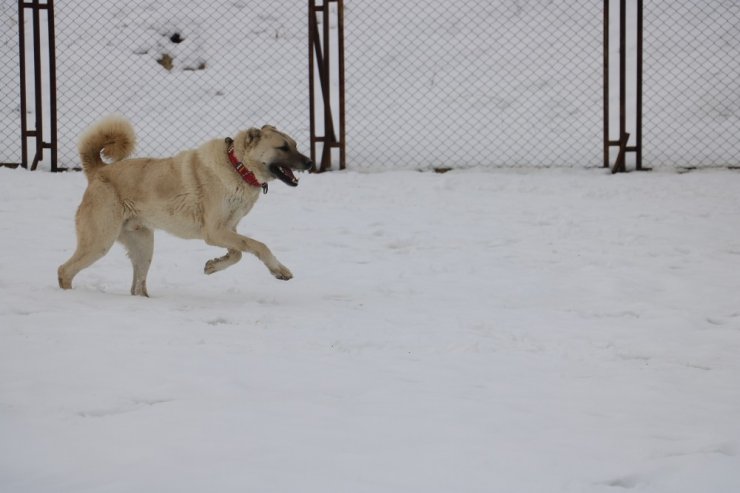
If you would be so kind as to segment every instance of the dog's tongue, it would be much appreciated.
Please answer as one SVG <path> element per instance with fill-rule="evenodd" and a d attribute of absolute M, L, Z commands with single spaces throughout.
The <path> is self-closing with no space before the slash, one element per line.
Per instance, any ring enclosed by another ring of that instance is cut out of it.
<path fill-rule="evenodd" d="M 286 174 L 284 175 L 288 176 L 291 180 L 296 181 L 297 181 L 297 179 L 292 171 L 289 167 L 281 167 L 282 171 Z"/>
<path fill-rule="evenodd" d="M 290 181 L 296 184 L 298 183 L 298 179 L 297 178 L 289 167 L 287 167 L 281 166 L 281 171 L 288 177 Z"/>
<path fill-rule="evenodd" d="M 298 180 L 289 166 L 275 164 L 271 164 L 269 168 L 274 176 L 282 181 L 286 184 L 294 187 L 298 185 Z"/>

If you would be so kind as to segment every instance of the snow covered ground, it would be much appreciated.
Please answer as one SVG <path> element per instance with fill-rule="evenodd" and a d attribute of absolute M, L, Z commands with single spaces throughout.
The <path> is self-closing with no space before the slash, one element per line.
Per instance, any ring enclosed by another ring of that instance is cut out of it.
<path fill-rule="evenodd" d="M 74 212 L 85 186 L 84 175 L 0 171 L 0 493 L 235 492 L 569 492 L 734 493 L 740 490 L 740 198 L 737 172 L 719 170 L 680 174 L 668 170 L 614 177 L 597 170 L 478 170 L 439 174 L 405 171 L 305 176 L 297 191 L 275 184 L 239 229 L 267 243 L 297 277 L 279 283 L 252 257 L 213 277 L 201 274 L 204 262 L 223 253 L 202 243 L 158 234 L 147 300 L 129 296 L 130 265 L 120 247 L 77 277 L 72 292 L 56 287 L 56 268 L 74 249 Z M 540 164 L 536 146 L 509 133 L 513 122 L 546 144 L 577 131 L 587 136 L 554 163 L 574 167 L 600 165 L 600 138 L 600 93 L 569 93 L 570 74 L 577 73 L 599 86 L 601 62 L 599 50 L 559 59 L 552 43 L 542 45 L 553 63 L 521 63 L 526 50 L 562 30 L 575 33 L 566 52 L 599 45 L 599 9 L 552 24 L 560 4 L 505 0 L 480 11 L 439 2 L 451 15 L 422 10 L 429 2 L 412 0 L 398 13 L 367 2 L 347 2 L 348 53 L 365 63 L 348 67 L 349 164 L 384 169 L 450 165 L 507 166 Z M 242 0 L 138 2 L 105 0 L 96 16 L 83 1 L 57 6 L 62 166 L 77 166 L 76 139 L 83 127 L 116 110 L 132 118 L 141 136 L 140 154 L 161 155 L 245 125 L 273 122 L 306 143 L 305 8 L 284 0 L 256 5 Z M 702 89 L 713 71 L 685 67 L 687 93 L 662 111 L 696 107 L 692 122 L 721 136 L 734 127 L 735 94 Z M 704 48 L 719 55 L 738 52 L 730 3 L 685 17 L 695 23 L 726 22 L 686 47 L 687 60 L 705 59 Z M 466 135 L 488 151 L 483 163 L 439 140 L 460 107 L 475 125 Z M 15 5 L 0 6 L 0 58 L 12 66 L 16 58 Z M 17 88 L 11 82 L 0 87 L 8 129 L 18 121 Z M 187 39 L 175 49 L 175 70 L 167 72 L 155 62 L 176 30 Z M 651 143 L 672 167 L 686 156 L 676 143 Z M 16 160 L 19 146 L 12 128 L 0 149 L 3 160 Z M 733 89 L 737 63 L 728 62 L 726 90 Z M 651 15 L 674 9 L 674 2 L 660 1 Z M 206 70 L 186 71 L 181 62 L 206 63 Z M 160 132 L 184 121 L 196 123 L 178 132 Z M 440 162 L 440 141 L 455 162 Z M 650 72 L 660 81 L 670 80 L 667 69 Z M 413 61 L 413 78 L 396 77 Z M 435 103 L 437 116 L 421 118 Z M 677 133 L 673 138 L 706 149 Z M 440 59 L 433 46 L 449 48 Z M 392 22 L 377 22 L 392 11 Z"/>
<path fill-rule="evenodd" d="M 651 172 L 610 177 L 600 170 L 456 171 L 442 175 L 407 171 L 370 174 L 351 172 L 304 177 L 296 190 L 274 184 L 239 229 L 267 243 L 296 276 L 288 283 L 276 281 L 254 257 L 212 277 L 201 274 L 204 261 L 223 253 L 202 243 L 157 234 L 148 300 L 129 296 L 130 266 L 120 247 L 79 275 L 71 292 L 56 287 L 56 268 L 74 249 L 73 215 L 86 182 L 83 174 L 53 174 L 0 169 L 0 491 L 12 493 L 115 492 L 606 492 L 740 492 L 740 198 L 737 171 Z"/>

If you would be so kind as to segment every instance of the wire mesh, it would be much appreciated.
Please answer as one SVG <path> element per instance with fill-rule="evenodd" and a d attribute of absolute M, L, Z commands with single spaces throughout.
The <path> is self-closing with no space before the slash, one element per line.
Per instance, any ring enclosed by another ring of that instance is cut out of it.
<path fill-rule="evenodd" d="M 644 3 L 645 34 L 644 39 L 643 160 L 647 166 L 693 167 L 710 166 L 740 166 L 740 2 L 736 0 L 654 0 Z"/>
<path fill-rule="evenodd" d="M 461 0 L 456 2 L 416 0 L 400 2 L 389 0 L 345 0 L 347 112 L 347 158 L 349 167 L 463 168 L 473 166 L 570 166 L 585 167 L 602 165 L 602 48 L 603 28 L 602 1 L 574 0 L 569 2 Z"/>
<path fill-rule="evenodd" d="M 17 4 L 5 2 L 0 5 L 0 99 L 3 103 L 0 107 L 1 117 L 3 122 L 0 126 L 0 163 L 17 164 L 21 161 L 20 96 L 19 67 L 19 39 L 17 9 Z"/>
<path fill-rule="evenodd" d="M 110 113 L 119 113 L 129 118 L 138 132 L 138 156 L 164 156 L 195 146 L 210 138 L 234 135 L 238 130 L 270 123 L 289 133 L 306 149 L 309 138 L 306 44 L 306 11 L 304 3 L 291 0 L 250 1 L 246 0 L 118 0 L 93 2 L 56 2 L 56 35 L 58 90 L 59 158 L 61 166 L 78 165 L 76 145 L 80 133 L 93 122 Z"/>
<path fill-rule="evenodd" d="M 476 0 L 442 1 L 345 0 L 346 138 L 348 168 L 443 168 L 537 166 L 598 167 L 602 165 L 602 85 L 603 1 Z M 56 30 L 59 166 L 78 166 L 76 144 L 81 132 L 94 121 L 115 111 L 129 117 L 139 133 L 138 155 L 168 155 L 214 137 L 233 135 L 238 129 L 270 123 L 292 134 L 305 150 L 309 141 L 307 70 L 307 9 L 304 0 L 109 0 L 78 2 L 56 1 Z M 740 0 L 652 0 L 644 3 L 644 64 L 642 154 L 644 166 L 740 166 Z M 19 162 L 20 146 L 18 2 L 0 4 L 0 94 L 4 123 L 0 128 L 0 162 Z"/>

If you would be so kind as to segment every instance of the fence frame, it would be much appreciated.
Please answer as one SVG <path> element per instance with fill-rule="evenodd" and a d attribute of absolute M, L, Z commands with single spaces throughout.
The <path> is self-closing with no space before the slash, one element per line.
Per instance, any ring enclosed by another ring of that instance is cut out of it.
<path fill-rule="evenodd" d="M 310 153 L 313 163 L 320 163 L 318 168 L 312 171 L 324 172 L 332 169 L 332 148 L 339 148 L 339 170 L 345 169 L 345 89 L 344 66 L 344 0 L 319 0 L 322 4 L 317 4 L 317 0 L 308 0 L 308 54 L 310 114 Z M 335 128 L 335 119 L 332 106 L 331 75 L 335 64 L 338 75 L 338 129 Z M 330 24 L 332 3 L 336 4 L 337 40 L 337 50 L 336 63 L 332 57 Z M 317 122 L 318 114 L 316 102 L 317 97 L 322 103 L 323 135 L 318 135 Z M 317 146 L 322 143 L 321 158 L 317 161 Z M 319 33 L 318 22 L 321 15 L 322 29 Z M 316 90 L 316 80 L 318 76 L 320 91 Z"/>
<path fill-rule="evenodd" d="M 15 167 L 20 166 L 25 169 L 36 170 L 40 161 L 44 159 L 44 150 L 49 148 L 51 172 L 62 171 L 57 165 L 57 126 L 56 71 L 54 8 L 54 0 L 47 0 L 45 4 L 35 0 L 28 1 L 18 0 L 20 96 L 21 156 L 20 162 L 0 163 L 0 166 Z M 26 9 L 30 9 L 32 18 L 33 78 L 33 93 L 34 119 L 33 128 L 29 128 L 26 116 L 28 108 L 28 88 L 26 54 L 27 40 L 25 25 Z M 43 84 L 42 63 L 47 63 L 49 74 L 49 88 L 47 96 L 49 100 L 49 117 L 50 133 L 48 142 L 44 141 L 43 100 Z M 41 42 L 41 15 L 46 12 L 48 44 L 46 54 L 46 60 L 42 61 L 43 49 Z M 33 156 L 29 166 L 29 139 L 34 139 Z"/>
<path fill-rule="evenodd" d="M 628 145 L 630 135 L 627 131 L 627 99 L 626 95 L 627 81 L 627 9 L 626 0 L 619 0 L 619 13 L 618 24 L 619 46 L 618 69 L 619 101 L 618 105 L 619 117 L 619 134 L 616 140 L 610 139 L 610 77 L 611 73 L 610 48 L 610 38 L 612 26 L 610 16 L 610 0 L 604 0 L 604 39 L 603 43 L 604 67 L 603 83 L 604 99 L 603 103 L 604 119 L 603 155 L 604 155 L 603 167 L 612 169 L 612 173 L 626 172 L 626 156 L 629 151 L 635 154 L 635 166 L 637 171 L 650 170 L 642 167 L 642 115 L 643 75 L 643 0 L 636 0 L 636 53 L 635 80 L 636 88 L 634 145 Z M 610 163 L 610 147 L 618 147 L 618 154 L 612 166 Z"/>

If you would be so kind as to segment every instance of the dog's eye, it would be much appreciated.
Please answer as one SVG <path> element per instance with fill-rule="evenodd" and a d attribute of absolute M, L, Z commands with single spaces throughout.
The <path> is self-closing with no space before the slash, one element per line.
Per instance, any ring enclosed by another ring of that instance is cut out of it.
<path fill-rule="evenodd" d="M 277 147 L 277 149 L 282 151 L 284 152 L 288 152 L 290 149 L 288 145 L 286 144 L 282 145 L 284 146 Z"/>

